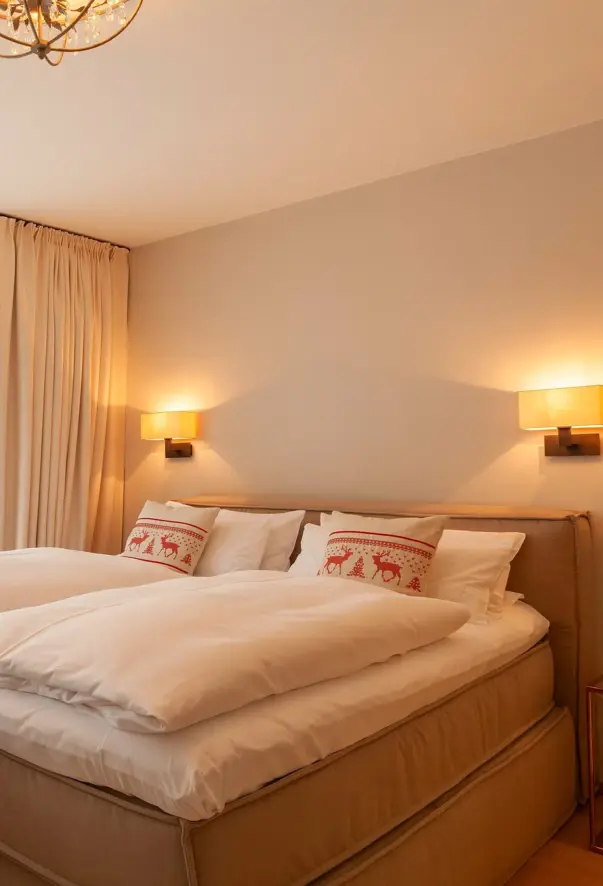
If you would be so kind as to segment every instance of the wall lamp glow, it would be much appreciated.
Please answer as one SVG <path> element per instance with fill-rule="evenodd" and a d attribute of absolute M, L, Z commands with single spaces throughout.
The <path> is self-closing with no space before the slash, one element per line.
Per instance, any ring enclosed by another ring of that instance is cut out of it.
<path fill-rule="evenodd" d="M 545 456 L 593 456 L 600 455 L 600 433 L 572 434 L 572 428 L 596 428 L 603 427 L 603 385 L 591 385 L 586 386 L 519 392 L 519 426 L 526 430 L 556 430 L 557 434 L 545 435 Z"/>
<path fill-rule="evenodd" d="M 141 415 L 141 439 L 153 441 L 163 440 L 165 444 L 165 458 L 184 458 L 191 457 L 193 453 L 192 442 L 183 442 L 199 438 L 200 432 L 200 415 L 196 412 L 167 412 Z"/>

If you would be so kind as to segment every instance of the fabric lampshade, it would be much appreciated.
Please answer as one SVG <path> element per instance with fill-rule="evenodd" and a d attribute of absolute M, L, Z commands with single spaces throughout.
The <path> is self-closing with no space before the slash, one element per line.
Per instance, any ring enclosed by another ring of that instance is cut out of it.
<path fill-rule="evenodd" d="M 584 386 L 519 392 L 519 427 L 528 430 L 544 430 L 565 427 L 587 428 L 603 426 L 603 386 L 599 385 Z"/>
<path fill-rule="evenodd" d="M 197 439 L 199 432 L 199 414 L 195 412 L 174 411 L 141 415 L 141 439 L 146 440 L 162 440 L 166 439 L 183 440 Z"/>

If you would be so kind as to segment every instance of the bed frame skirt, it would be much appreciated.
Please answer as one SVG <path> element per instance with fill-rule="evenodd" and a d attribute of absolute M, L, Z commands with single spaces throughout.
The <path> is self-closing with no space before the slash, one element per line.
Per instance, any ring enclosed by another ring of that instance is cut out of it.
<path fill-rule="evenodd" d="M 555 709 L 547 718 L 499 756 L 481 768 L 458 787 L 338 869 L 314 882 L 316 886 L 424 886 L 502 886 L 571 816 L 576 806 L 573 723 L 567 712 Z"/>
<path fill-rule="evenodd" d="M 576 800 L 576 777 L 574 727 L 568 711 L 556 707 L 550 714 L 503 751 L 446 794 L 359 853 L 311 882 L 313 886 L 401 886 L 478 886 L 501 886 L 572 815 Z M 139 865 L 120 865 L 109 840 L 98 841 L 99 858 L 79 857 L 77 880 L 63 878 L 0 842 L 0 883 L 7 886 L 96 886 L 99 882 L 99 867 L 106 869 L 110 858 L 110 886 L 146 886 L 160 882 L 168 886 L 228 886 L 227 879 L 206 884 L 195 867 L 194 830 L 172 818 L 173 827 L 165 829 L 165 816 L 146 807 L 134 819 L 128 842 L 141 848 Z M 144 846 L 159 839 L 165 841 L 165 871 L 154 870 L 151 879 L 144 857 Z M 71 851 L 77 858 L 81 844 L 77 832 L 71 834 Z M 40 826 L 30 838 L 43 846 L 47 838 Z M 310 886 L 307 880 L 282 886 Z M 108 797 L 106 801 L 121 805 L 120 797 Z M 82 818 L 82 830 L 95 824 Z M 32 777 L 40 771 L 28 767 Z M 89 796 L 91 803 L 98 803 L 98 798 Z M 243 851 L 240 864 L 246 865 Z M 65 789 L 73 790 L 65 779 Z M 303 852 L 303 834 L 299 848 Z M 62 853 L 69 851 L 65 842 Z M 48 846 L 40 855 L 47 856 Z"/>

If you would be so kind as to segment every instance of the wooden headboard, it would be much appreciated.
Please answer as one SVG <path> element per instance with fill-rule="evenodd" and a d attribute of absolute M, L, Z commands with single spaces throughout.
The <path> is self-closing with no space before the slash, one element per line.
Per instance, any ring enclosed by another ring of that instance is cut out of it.
<path fill-rule="evenodd" d="M 526 534 L 526 540 L 512 566 L 509 589 L 524 594 L 527 601 L 550 621 L 550 641 L 555 664 L 556 701 L 569 709 L 575 720 L 580 748 L 581 772 L 585 774 L 585 685 L 597 678 L 595 585 L 590 518 L 587 513 L 557 509 L 538 509 L 440 504 L 414 504 L 374 502 L 281 499 L 273 497 L 197 497 L 181 501 L 192 506 L 208 506 L 263 513 L 302 509 L 306 511 L 305 522 L 319 523 L 321 511 L 339 510 L 375 516 L 410 516 L 447 515 L 455 528 L 488 531 L 519 531 Z"/>

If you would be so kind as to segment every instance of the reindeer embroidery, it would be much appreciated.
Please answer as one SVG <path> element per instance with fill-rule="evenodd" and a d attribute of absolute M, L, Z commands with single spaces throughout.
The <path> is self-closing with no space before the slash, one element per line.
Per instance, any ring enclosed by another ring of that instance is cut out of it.
<path fill-rule="evenodd" d="M 376 568 L 372 578 L 374 579 L 380 572 L 384 582 L 387 583 L 397 578 L 397 584 L 399 587 L 401 580 L 401 565 L 391 562 L 383 561 L 384 552 L 376 554 L 372 558 Z M 386 578 L 386 572 L 391 574 L 390 578 Z"/>
<path fill-rule="evenodd" d="M 140 552 L 142 544 L 149 538 L 149 534 L 147 531 L 143 531 L 142 535 L 137 537 L 132 538 L 128 545 L 128 550 L 132 551 L 133 550 Z"/>
<path fill-rule="evenodd" d="M 323 567 L 323 573 L 325 572 L 329 575 L 333 574 L 337 568 L 339 576 L 342 574 L 342 564 L 352 556 L 352 550 L 345 547 L 343 549 L 344 553 L 340 555 L 333 555 L 328 557 Z"/>
<path fill-rule="evenodd" d="M 166 559 L 172 556 L 175 560 L 179 552 L 179 545 L 169 540 L 170 536 L 166 535 L 161 536 L 161 549 L 158 553 L 162 553 Z"/>

